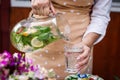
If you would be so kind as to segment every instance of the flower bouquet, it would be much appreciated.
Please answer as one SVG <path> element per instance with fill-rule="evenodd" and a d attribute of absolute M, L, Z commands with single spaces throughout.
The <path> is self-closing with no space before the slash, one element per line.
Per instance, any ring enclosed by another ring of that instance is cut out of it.
<path fill-rule="evenodd" d="M 56 75 L 54 71 L 52 69 L 50 70 L 46 70 L 46 69 L 41 67 L 38 65 L 32 65 L 32 60 L 28 59 L 25 58 L 24 54 L 18 53 L 14 53 L 13 55 L 6 51 L 5 51 L 1 54 L 0 55 L 0 80 L 48 80 L 52 79 L 50 80 L 54 79 L 55 80 Z"/>

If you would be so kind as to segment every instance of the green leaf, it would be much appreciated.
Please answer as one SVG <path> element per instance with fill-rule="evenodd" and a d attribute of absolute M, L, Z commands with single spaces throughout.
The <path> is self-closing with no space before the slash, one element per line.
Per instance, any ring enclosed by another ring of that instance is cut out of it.
<path fill-rule="evenodd" d="M 19 34 L 15 34 L 17 33 L 13 32 L 11 37 L 12 41 L 16 44 L 20 42 L 21 41 L 21 37 L 23 37 Z"/>
<path fill-rule="evenodd" d="M 31 36 L 27 36 L 26 38 L 26 36 L 22 36 L 22 40 L 21 40 L 24 46 L 25 45 L 30 45 L 31 47 Z"/>
<path fill-rule="evenodd" d="M 35 26 L 36 29 L 43 33 L 50 32 L 51 31 L 50 27 L 44 26 L 40 27 L 42 26 Z"/>
<path fill-rule="evenodd" d="M 49 33 L 43 33 L 39 35 L 38 38 L 38 39 L 44 41 L 42 40 L 47 40 L 49 37 Z"/>
<path fill-rule="evenodd" d="M 78 76 L 73 74 L 74 75 L 68 75 L 66 78 L 65 76 L 65 80 L 78 80 Z"/>
<path fill-rule="evenodd" d="M 49 34 L 49 40 L 48 38 L 49 43 L 56 41 L 58 39 L 60 39 L 58 37 L 53 35 L 54 34 Z"/>
<path fill-rule="evenodd" d="M 39 31 L 38 31 L 33 34 L 29 34 L 33 37 L 38 36 L 42 33 Z"/>

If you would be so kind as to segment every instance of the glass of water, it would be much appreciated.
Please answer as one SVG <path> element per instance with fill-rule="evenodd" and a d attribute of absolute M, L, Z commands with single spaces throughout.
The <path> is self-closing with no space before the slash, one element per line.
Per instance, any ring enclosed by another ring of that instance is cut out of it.
<path fill-rule="evenodd" d="M 66 70 L 65 71 L 69 73 L 77 73 L 77 70 L 75 66 L 77 62 L 77 58 L 82 50 L 82 48 L 80 48 L 70 45 L 65 45 L 65 60 Z"/>

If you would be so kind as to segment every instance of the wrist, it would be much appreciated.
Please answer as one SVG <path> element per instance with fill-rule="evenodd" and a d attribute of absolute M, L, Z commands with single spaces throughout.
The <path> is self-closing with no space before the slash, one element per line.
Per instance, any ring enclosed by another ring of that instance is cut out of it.
<path fill-rule="evenodd" d="M 92 33 L 88 33 L 82 40 L 82 44 L 83 43 L 89 47 L 92 47 L 97 40 L 100 36 L 101 35 L 93 32 L 90 32 Z"/>

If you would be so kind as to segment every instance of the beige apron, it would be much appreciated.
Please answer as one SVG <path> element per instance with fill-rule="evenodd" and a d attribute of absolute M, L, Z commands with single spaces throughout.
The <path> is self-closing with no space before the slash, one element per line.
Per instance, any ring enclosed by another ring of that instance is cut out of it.
<path fill-rule="evenodd" d="M 70 25 L 71 31 L 70 35 L 72 43 L 79 43 L 81 41 L 82 37 L 86 30 L 86 29 L 90 22 L 90 15 L 91 9 L 93 2 L 93 0 L 52 0 L 52 2 L 57 11 L 58 12 L 62 12 L 68 21 Z M 41 51 L 37 51 L 33 53 L 26 53 L 26 57 L 33 59 L 35 65 L 36 64 L 40 64 L 40 66 L 45 67 L 47 69 L 51 69 L 51 68 L 55 70 L 55 71 L 58 76 L 56 77 L 60 78 L 57 80 L 64 80 L 65 76 L 69 75 L 65 72 L 65 62 L 64 51 L 64 47 L 65 41 L 63 40 L 59 40 L 57 41 L 53 43 L 52 43 L 46 47 Z M 91 58 L 90 58 L 88 66 L 87 66 L 83 69 L 82 69 L 81 73 L 92 73 L 92 51 L 91 53 Z"/>

